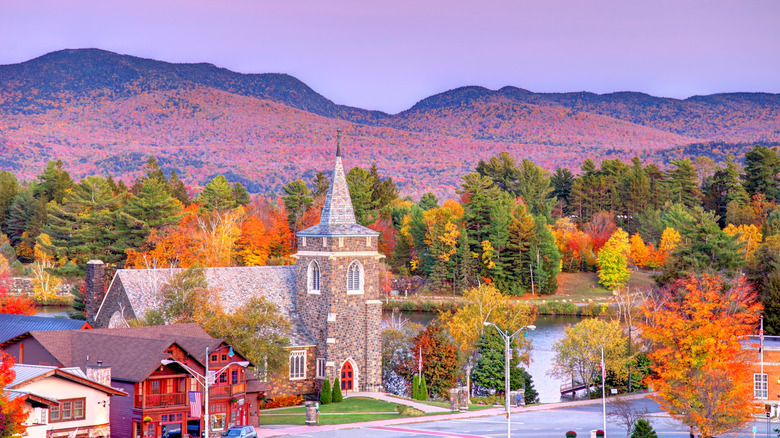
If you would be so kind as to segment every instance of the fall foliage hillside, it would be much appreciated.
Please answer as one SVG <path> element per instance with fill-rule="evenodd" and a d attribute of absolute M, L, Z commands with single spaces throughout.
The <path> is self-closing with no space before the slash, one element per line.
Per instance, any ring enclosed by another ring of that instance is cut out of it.
<path fill-rule="evenodd" d="M 0 170 L 10 170 L 24 179 L 33 179 L 50 159 L 62 159 L 67 170 L 77 178 L 98 173 L 132 181 L 149 155 L 154 154 L 167 172 L 175 169 L 185 182 L 196 189 L 219 173 L 255 192 L 278 192 L 285 183 L 330 168 L 336 128 L 340 129 L 350 165 L 369 167 L 374 160 L 383 174 L 396 180 L 404 195 L 418 196 L 429 190 L 442 197 L 451 197 L 472 164 L 507 150 L 518 159 L 528 158 L 550 170 L 562 165 L 576 171 L 585 158 L 630 160 L 635 154 L 664 165 L 665 150 L 684 155 L 688 144 L 708 144 L 713 141 L 740 143 L 780 141 L 780 96 L 768 94 L 727 94 L 676 100 L 635 93 L 568 93 L 540 94 L 509 86 L 495 92 L 481 87 L 464 87 L 424 99 L 409 110 L 395 115 L 338 105 L 287 74 L 240 74 L 208 64 L 174 64 L 112 53 L 96 49 L 60 50 L 20 64 L 0 66 Z"/>

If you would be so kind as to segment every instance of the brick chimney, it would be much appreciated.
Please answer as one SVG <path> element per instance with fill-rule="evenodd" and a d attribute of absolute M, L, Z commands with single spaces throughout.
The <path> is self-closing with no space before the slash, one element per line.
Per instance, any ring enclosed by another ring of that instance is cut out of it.
<path fill-rule="evenodd" d="M 88 379 L 95 381 L 99 383 L 107 386 L 111 386 L 111 367 L 106 367 L 102 366 L 102 362 L 98 361 L 96 366 L 92 366 L 90 365 L 86 366 L 86 374 Z"/>
<path fill-rule="evenodd" d="M 105 264 L 100 260 L 91 260 L 87 262 L 86 271 L 86 277 L 85 294 L 84 298 L 86 314 L 86 319 L 90 324 L 94 324 L 94 319 L 97 313 L 105 295 Z"/>

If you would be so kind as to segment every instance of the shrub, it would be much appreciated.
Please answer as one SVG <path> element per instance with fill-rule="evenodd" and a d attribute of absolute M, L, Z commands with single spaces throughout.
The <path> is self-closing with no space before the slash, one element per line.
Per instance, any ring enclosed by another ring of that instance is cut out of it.
<path fill-rule="evenodd" d="M 258 408 L 261 409 L 268 409 L 286 407 L 297 406 L 303 403 L 303 400 L 301 396 L 285 395 L 281 395 L 267 402 L 263 402 L 259 403 Z"/>
<path fill-rule="evenodd" d="M 397 405 L 396 409 L 402 417 L 408 417 L 419 416 L 424 415 L 424 412 L 410 406 L 402 405 Z"/>
<path fill-rule="evenodd" d="M 641 418 L 636 421 L 631 438 L 657 438 L 657 434 L 653 429 L 650 423 L 647 419 Z"/>
<path fill-rule="evenodd" d="M 414 375 L 412 379 L 412 399 L 417 400 L 419 400 L 419 394 L 420 390 L 419 386 L 419 375 Z"/>
<path fill-rule="evenodd" d="M 429 399 L 429 393 L 425 378 L 425 376 L 423 375 L 420 382 L 419 396 L 418 400 L 423 401 L 425 401 Z"/>
<path fill-rule="evenodd" d="M 603 437 L 605 433 L 603 430 L 597 430 L 596 432 L 596 436 L 599 437 Z"/>
<path fill-rule="evenodd" d="M 332 403 L 340 403 L 343 399 L 343 398 L 340 387 L 340 382 L 338 377 L 336 377 L 336 378 L 333 385 L 331 399 Z"/>
<path fill-rule="evenodd" d="M 331 403 L 332 399 L 332 394 L 329 379 L 326 379 L 323 384 L 320 394 L 320 404 L 324 405 Z"/>
<path fill-rule="evenodd" d="M 566 437 L 569 438 L 575 438 L 577 437 L 577 433 L 573 431 L 567 431 L 566 433 Z"/>

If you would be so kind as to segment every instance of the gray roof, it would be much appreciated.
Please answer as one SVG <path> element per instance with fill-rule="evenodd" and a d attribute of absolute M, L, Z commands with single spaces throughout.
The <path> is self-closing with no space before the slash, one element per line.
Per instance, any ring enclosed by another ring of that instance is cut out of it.
<path fill-rule="evenodd" d="M 298 319 L 295 300 L 296 288 L 295 280 L 296 266 L 258 266 L 256 267 L 234 267 L 204 268 L 205 274 L 209 287 L 217 291 L 221 306 L 227 311 L 232 312 L 244 305 L 254 296 L 261 296 L 274 303 L 291 324 L 291 332 L 287 334 L 293 346 L 314 345 L 314 341 Z M 116 272 L 115 283 L 118 278 L 122 285 L 137 317 L 142 318 L 146 311 L 159 306 L 160 292 L 163 286 L 170 281 L 171 277 L 183 269 L 177 268 L 169 269 L 121 269 Z"/>
<path fill-rule="evenodd" d="M 60 318 L 43 317 L 0 313 L 0 344 L 30 331 L 35 331 L 74 330 L 81 329 L 86 322 L 82 320 L 75 320 Z"/>
<path fill-rule="evenodd" d="M 780 350 L 780 336 L 764 336 L 764 340 L 763 345 L 765 350 Z M 760 346 L 760 337 L 757 335 L 751 335 L 746 339 L 742 340 L 741 342 L 744 348 L 749 349 L 753 349 L 757 350 Z"/>
<path fill-rule="evenodd" d="M 12 387 L 36 378 L 58 368 L 53 366 L 19 364 L 15 364 L 13 368 L 16 373 L 16 378 L 8 385 Z M 59 368 L 59 370 L 82 378 L 87 379 L 87 377 L 81 369 L 74 367 L 67 368 Z"/>
<path fill-rule="evenodd" d="M 296 233 L 301 236 L 330 236 L 334 235 L 347 236 L 376 236 L 380 234 L 356 223 L 353 207 L 340 156 L 337 156 L 331 184 L 326 197 L 321 215 L 319 224 Z"/>

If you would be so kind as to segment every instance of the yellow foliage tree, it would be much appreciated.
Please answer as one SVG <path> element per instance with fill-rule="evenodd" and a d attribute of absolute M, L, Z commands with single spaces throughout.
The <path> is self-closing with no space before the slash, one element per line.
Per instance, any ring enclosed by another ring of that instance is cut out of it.
<path fill-rule="evenodd" d="M 536 318 L 535 309 L 520 301 L 509 298 L 492 285 L 482 285 L 467 291 L 462 299 L 464 304 L 456 313 L 444 312 L 440 315 L 441 324 L 451 335 L 463 356 L 470 357 L 476 349 L 476 342 L 486 329 L 484 322 L 490 322 L 510 333 L 533 323 Z M 517 341 L 523 355 L 520 359 L 527 363 L 530 343 L 521 338 Z"/>
<path fill-rule="evenodd" d="M 647 267 L 650 260 L 651 253 L 650 250 L 638 233 L 636 233 L 630 237 L 630 255 L 634 265 L 642 268 Z"/>
<path fill-rule="evenodd" d="M 732 237 L 737 236 L 736 240 L 744 246 L 744 257 L 749 258 L 762 242 L 763 236 L 758 226 L 752 224 L 735 226 L 733 224 L 729 224 L 723 231 L 728 235 Z"/>
<path fill-rule="evenodd" d="M 669 256 L 679 245 L 682 239 L 680 234 L 674 229 L 668 226 L 663 232 L 659 244 L 657 254 L 657 262 L 658 266 L 664 265 Z"/>
<path fill-rule="evenodd" d="M 56 293 L 63 281 L 57 277 L 50 274 L 47 269 L 55 267 L 54 257 L 44 250 L 44 246 L 51 246 L 51 237 L 43 232 L 39 237 L 34 249 L 34 263 L 32 263 L 31 268 L 33 275 L 32 279 L 34 295 L 38 301 L 48 301 L 56 297 Z"/>
<path fill-rule="evenodd" d="M 599 282 L 607 288 L 611 290 L 618 289 L 624 286 L 628 280 L 630 275 L 630 271 L 627 266 L 630 249 L 628 234 L 622 228 L 618 228 L 604 245 L 599 252 L 597 258 Z"/>

